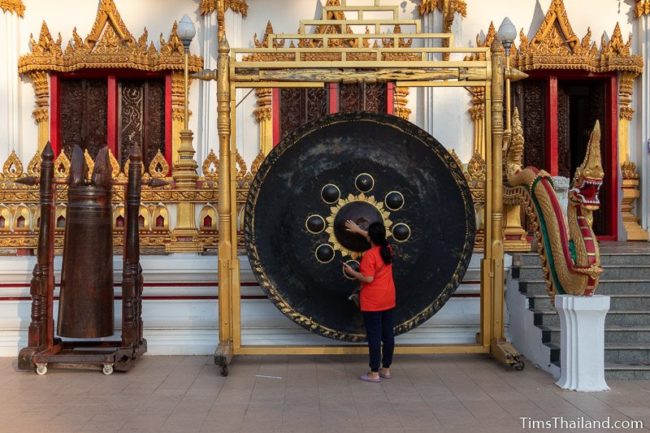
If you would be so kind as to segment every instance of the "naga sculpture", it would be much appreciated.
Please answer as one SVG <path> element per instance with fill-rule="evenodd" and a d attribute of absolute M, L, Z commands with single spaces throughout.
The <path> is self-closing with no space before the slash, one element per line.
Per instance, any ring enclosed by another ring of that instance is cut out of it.
<path fill-rule="evenodd" d="M 549 294 L 553 299 L 556 293 L 583 296 L 591 296 L 596 289 L 601 273 L 599 246 L 592 228 L 593 212 L 600 208 L 598 193 L 603 182 L 604 174 L 601 162 L 600 141 L 601 136 L 599 122 L 597 121 L 591 134 L 584 161 L 576 170 L 568 196 L 567 220 L 565 220 L 555 192 L 550 174 L 534 167 L 522 168 L 524 145 L 523 131 L 517 109 L 513 115 L 513 135 L 507 150 L 506 160 L 507 180 L 510 187 L 505 190 L 506 200 L 511 203 L 520 203 L 525 206 L 527 214 L 533 223 L 540 257 Z"/>

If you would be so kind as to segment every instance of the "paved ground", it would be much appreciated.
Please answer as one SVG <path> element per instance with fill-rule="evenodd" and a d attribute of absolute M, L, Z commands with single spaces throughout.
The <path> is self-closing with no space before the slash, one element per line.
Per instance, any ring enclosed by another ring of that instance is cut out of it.
<path fill-rule="evenodd" d="M 44 378 L 28 372 L 17 372 L 15 358 L 0 358 L 0 433 L 56 432 L 183 433 L 187 432 L 242 433 L 357 433 L 508 432 L 535 431 L 535 423 L 565 423 L 563 429 L 538 429 L 542 431 L 593 431 L 572 429 L 569 422 L 586 424 L 594 420 L 643 421 L 646 432 L 650 426 L 650 381 L 610 382 L 610 392 L 589 394 L 563 391 L 556 387 L 551 377 L 529 365 L 523 372 L 509 371 L 483 356 L 403 356 L 397 358 L 391 379 L 379 384 L 363 383 L 356 378 L 365 370 L 366 359 L 361 357 L 241 357 L 236 359 L 227 378 L 221 377 L 211 358 L 204 356 L 145 356 L 130 373 L 104 376 L 97 371 L 50 370 Z"/>

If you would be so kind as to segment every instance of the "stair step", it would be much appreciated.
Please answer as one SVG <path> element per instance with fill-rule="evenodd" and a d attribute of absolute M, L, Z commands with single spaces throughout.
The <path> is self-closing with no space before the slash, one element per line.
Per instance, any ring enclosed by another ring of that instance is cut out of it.
<path fill-rule="evenodd" d="M 612 280 L 606 279 L 600 281 L 596 293 L 605 295 L 622 294 L 650 294 L 650 280 L 630 279 Z M 547 295 L 546 283 L 542 278 L 528 281 L 519 281 L 519 290 L 527 296 L 543 295 Z"/>
<path fill-rule="evenodd" d="M 605 378 L 607 381 L 612 380 L 650 380 L 650 364 L 646 363 L 630 362 L 623 362 L 609 361 L 606 357 L 604 369 L 605 371 Z M 559 358 L 552 362 L 554 364 L 561 369 L 561 363 Z M 559 347 L 557 353 L 559 357 Z M 606 350 L 606 356 L 607 358 L 607 348 Z"/>
<path fill-rule="evenodd" d="M 621 310 L 617 311 L 609 311 L 604 322 L 606 327 L 612 326 L 629 327 L 650 327 L 650 310 Z M 560 321 L 557 311 L 553 309 L 533 309 L 534 317 L 534 324 L 539 327 L 559 327 Z"/>
<path fill-rule="evenodd" d="M 609 280 L 632 279 L 642 280 L 643 279 L 650 279 L 650 261 L 643 264 L 639 264 L 631 265 L 627 264 L 604 266 L 602 277 Z M 512 277 L 522 280 L 538 280 L 544 278 L 543 270 L 539 264 L 535 265 L 513 266 L 512 271 Z"/>
<path fill-rule="evenodd" d="M 601 262 L 603 266 L 622 265 L 646 265 L 650 264 L 650 252 L 645 251 L 640 253 L 603 253 L 601 250 Z M 539 266 L 540 262 L 539 255 L 536 253 L 526 253 L 522 254 L 517 254 L 515 257 L 514 262 L 526 266 L 534 265 Z"/>
<path fill-rule="evenodd" d="M 610 363 L 633 366 L 650 366 L 650 344 L 640 345 L 636 343 L 614 343 L 605 345 L 605 364 Z M 560 366 L 560 345 L 550 343 L 546 345 L 550 348 L 551 354 L 551 362 Z"/>
<path fill-rule="evenodd" d="M 610 311 L 646 311 L 650 310 L 650 294 L 621 294 L 620 293 L 607 295 L 610 297 Z M 546 295 L 536 295 L 528 298 L 529 300 L 529 308 L 536 310 L 547 310 L 554 309 L 550 296 Z M 603 295 L 599 291 L 598 294 Z"/>
<path fill-rule="evenodd" d="M 650 380 L 650 366 L 641 366 L 633 364 L 619 364 L 615 363 L 607 364 L 606 362 L 605 369 L 605 376 L 606 380 Z"/>
<path fill-rule="evenodd" d="M 636 326 L 632 327 L 613 325 L 605 327 L 605 345 L 627 343 L 635 343 L 641 345 L 650 344 L 650 326 Z M 561 340 L 559 324 L 552 326 L 545 326 L 541 327 L 542 331 L 542 342 L 559 345 Z"/>

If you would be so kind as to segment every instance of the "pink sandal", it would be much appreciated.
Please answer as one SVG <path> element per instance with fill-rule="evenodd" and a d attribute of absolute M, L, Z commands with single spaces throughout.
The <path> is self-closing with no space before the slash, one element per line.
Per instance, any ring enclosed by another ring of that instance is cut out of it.
<path fill-rule="evenodd" d="M 369 373 L 365 373 L 359 377 L 359 379 L 366 382 L 379 383 L 381 382 L 381 378 L 375 378 L 370 376 Z"/>

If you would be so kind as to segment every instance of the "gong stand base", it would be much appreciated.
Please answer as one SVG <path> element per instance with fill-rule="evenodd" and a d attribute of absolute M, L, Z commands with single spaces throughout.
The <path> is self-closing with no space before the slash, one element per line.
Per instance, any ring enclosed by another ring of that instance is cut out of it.
<path fill-rule="evenodd" d="M 229 371 L 228 370 L 233 358 L 233 347 L 232 343 L 228 342 L 229 343 L 220 343 L 217 348 L 214 355 L 214 364 L 221 367 L 221 376 L 227 376 Z"/>
<path fill-rule="evenodd" d="M 147 341 L 144 339 L 135 346 L 123 346 L 121 341 L 108 342 L 102 341 L 85 341 L 63 342 L 56 338 L 55 345 L 42 350 L 27 347 L 20 351 L 18 366 L 20 370 L 35 370 L 40 375 L 46 374 L 49 367 L 61 368 L 92 369 L 100 368 L 107 376 L 115 371 L 124 372 L 130 370 L 138 359 L 147 352 Z"/>
<path fill-rule="evenodd" d="M 513 368 L 518 371 L 525 369 L 525 364 L 523 360 L 523 357 L 512 344 L 504 340 L 493 340 L 491 347 L 491 355 L 500 363 Z"/>

